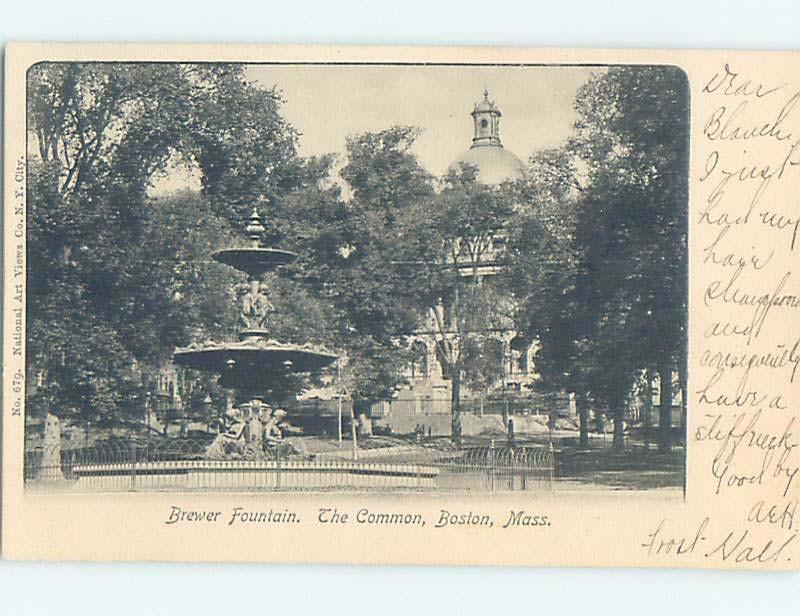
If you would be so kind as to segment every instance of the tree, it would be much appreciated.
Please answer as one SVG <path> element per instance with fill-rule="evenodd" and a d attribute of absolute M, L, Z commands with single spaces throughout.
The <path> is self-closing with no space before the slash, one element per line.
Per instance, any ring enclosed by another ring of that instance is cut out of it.
<path fill-rule="evenodd" d="M 614 417 L 614 447 L 622 448 L 626 400 L 639 370 L 655 365 L 670 375 L 674 366 L 684 366 L 686 351 L 686 231 L 688 160 L 688 88 L 684 74 L 674 67 L 614 67 L 588 81 L 576 96 L 575 135 L 563 149 L 535 158 L 527 182 L 521 186 L 521 202 L 528 204 L 512 244 L 511 272 L 521 304 L 517 318 L 520 328 L 541 343 L 536 362 L 544 384 L 555 388 L 568 387 L 577 393 L 582 429 L 582 443 L 589 444 L 585 436 L 585 404 L 589 399 Z M 669 402 L 662 405 L 661 447 L 669 448 Z M 665 400 L 672 400 L 666 387 Z"/>
<path fill-rule="evenodd" d="M 491 367 L 481 352 L 493 350 L 486 333 L 499 325 L 501 310 L 492 295 L 492 282 L 482 274 L 501 220 L 509 213 L 508 202 L 499 191 L 476 183 L 474 168 L 448 175 L 438 193 L 433 178 L 421 167 L 410 149 L 419 131 L 411 127 L 393 127 L 383 131 L 352 136 L 347 142 L 347 161 L 341 172 L 351 197 L 346 201 L 333 189 L 318 190 L 316 197 L 293 203 L 295 216 L 305 221 L 295 239 L 301 256 L 298 274 L 330 308 L 329 314 L 335 326 L 336 347 L 344 350 L 348 360 L 349 390 L 359 406 L 392 394 L 412 353 L 405 343 L 406 336 L 423 330 L 436 338 L 439 358 L 452 385 L 453 435 L 460 438 L 460 391 L 462 378 L 479 385 L 502 368 L 499 360 Z"/>
<path fill-rule="evenodd" d="M 292 226 L 297 220 L 283 202 L 298 191 L 316 188 L 329 172 L 328 161 L 304 160 L 297 155 L 298 132 L 281 116 L 282 96 L 276 88 L 266 89 L 248 81 L 243 65 L 220 64 L 208 66 L 209 76 L 200 74 L 196 77 L 202 84 L 202 96 L 198 97 L 187 122 L 185 158 L 200 169 L 202 191 L 221 215 L 226 216 L 234 227 L 240 227 L 255 205 L 260 209 L 268 232 L 267 239 L 276 241 L 292 234 Z"/>
<path fill-rule="evenodd" d="M 164 290 L 138 284 L 147 271 L 138 263 L 130 263 L 130 254 L 140 244 L 145 213 L 145 192 L 148 176 L 166 161 L 179 129 L 173 119 L 180 111 L 186 84 L 177 65 L 124 65 L 39 64 L 29 71 L 29 127 L 31 139 L 28 174 L 28 361 L 47 383 L 41 394 L 46 405 L 63 415 L 113 416 L 122 400 L 141 350 L 151 351 L 145 340 L 150 329 L 133 320 L 135 314 L 149 314 L 162 308 L 169 299 Z"/>
<path fill-rule="evenodd" d="M 188 340 L 229 330 L 222 304 L 230 287 L 221 283 L 220 272 L 208 264 L 208 254 L 232 237 L 228 220 L 240 222 L 221 202 L 228 194 L 221 178 L 211 173 L 218 167 L 208 133 L 222 137 L 227 148 L 215 150 L 226 155 L 239 149 L 232 136 L 242 140 L 252 137 L 248 130 L 258 126 L 259 146 L 269 160 L 272 179 L 295 176 L 288 169 L 305 169 L 292 150 L 294 134 L 277 113 L 278 99 L 274 92 L 262 92 L 244 80 L 242 65 L 42 63 L 34 67 L 28 74 L 30 142 L 28 184 L 28 355 L 31 373 L 38 373 L 43 386 L 33 399 L 65 416 L 113 418 L 130 406 L 124 400 L 142 397 L 148 375 L 170 356 L 174 347 Z M 147 194 L 153 178 L 175 159 L 197 162 L 201 166 L 209 199 L 189 196 L 154 203 Z M 258 116 L 258 102 L 273 101 Z"/>
<path fill-rule="evenodd" d="M 475 167 L 464 166 L 459 171 L 451 171 L 443 180 L 441 189 L 430 203 L 418 202 L 404 220 L 405 236 L 416 238 L 414 257 L 408 256 L 407 287 L 411 295 L 409 303 L 416 306 L 422 316 L 418 326 L 435 339 L 438 358 L 451 385 L 451 436 L 457 442 L 461 437 L 461 387 L 464 380 L 485 389 L 487 381 L 502 374 L 502 361 L 486 363 L 486 358 L 498 356 L 492 335 L 511 324 L 511 306 L 502 300 L 495 277 L 499 254 L 497 241 L 503 237 L 503 226 L 511 212 L 512 194 L 508 186 L 494 187 L 478 183 Z"/>
<path fill-rule="evenodd" d="M 516 186 L 518 207 L 508 233 L 507 263 L 503 277 L 504 284 L 516 302 L 515 323 L 520 336 L 529 343 L 538 342 L 535 360 L 536 370 L 540 377 L 536 387 L 548 392 L 565 391 L 575 392 L 579 421 L 581 447 L 589 447 L 588 393 L 589 389 L 587 350 L 590 342 L 591 322 L 585 295 L 586 287 L 580 283 L 579 274 L 581 251 L 575 239 L 578 209 L 577 172 L 572 154 L 565 148 L 541 151 L 531 157 L 527 175 Z"/>
<path fill-rule="evenodd" d="M 472 390 L 481 392 L 484 397 L 503 375 L 504 350 L 502 341 L 497 337 L 495 332 L 487 331 L 481 336 L 468 337 L 464 342 L 462 353 L 465 367 L 463 375 L 463 383 Z"/>
<path fill-rule="evenodd" d="M 660 426 L 660 448 L 669 450 L 671 439 L 671 376 L 673 369 L 685 370 L 686 352 L 687 276 L 688 150 L 689 95 L 686 75 L 677 67 L 615 67 L 589 81 L 579 92 L 575 102 L 578 113 L 575 138 L 571 146 L 587 169 L 577 240 L 584 249 L 583 262 L 592 282 L 594 321 L 599 332 L 592 350 L 599 360 L 614 358 L 613 368 L 620 373 L 606 380 L 606 384 L 617 383 L 599 394 L 615 407 L 615 443 L 621 447 L 623 409 L 620 405 L 632 383 L 636 370 L 657 365 L 663 381 Z M 595 378 L 596 389 L 603 376 Z"/>
<path fill-rule="evenodd" d="M 418 163 L 410 150 L 418 131 L 410 127 L 394 127 L 383 131 L 352 136 L 346 142 L 347 160 L 340 173 L 349 188 L 350 198 L 344 201 L 337 187 L 319 186 L 307 198 L 291 201 L 291 210 L 297 221 L 294 244 L 300 254 L 296 275 L 324 304 L 332 326 L 329 333 L 334 346 L 344 352 L 348 361 L 349 392 L 359 407 L 389 396 L 399 380 L 408 355 L 401 339 L 415 328 L 419 315 L 418 307 L 410 303 L 407 282 L 401 275 L 404 261 L 415 252 L 419 239 L 407 234 L 403 222 L 408 211 L 430 201 L 433 194 L 432 178 Z M 317 165 L 329 167 L 332 160 L 316 160 Z"/>

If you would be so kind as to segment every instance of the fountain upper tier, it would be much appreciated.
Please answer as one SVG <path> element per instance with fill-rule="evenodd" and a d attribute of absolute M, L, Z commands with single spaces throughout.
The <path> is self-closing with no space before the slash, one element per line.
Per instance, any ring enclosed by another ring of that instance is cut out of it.
<path fill-rule="evenodd" d="M 213 253 L 212 259 L 246 273 L 252 278 L 257 278 L 266 273 L 274 270 L 293 261 L 297 258 L 297 254 L 291 251 L 260 246 L 260 240 L 265 229 L 261 223 L 260 217 L 255 207 L 248 221 L 246 229 L 250 243 L 248 247 L 224 249 Z"/>
<path fill-rule="evenodd" d="M 264 230 L 258 212 L 254 209 L 246 228 L 250 242 L 249 247 L 220 250 L 212 255 L 215 260 L 248 274 L 249 282 L 239 286 L 242 290 L 240 316 L 240 340 L 227 342 L 208 341 L 176 349 L 173 356 L 175 363 L 184 367 L 219 373 L 223 386 L 249 392 L 262 392 L 276 389 L 290 374 L 316 372 L 335 361 L 337 356 L 321 348 L 305 344 L 284 343 L 270 338 L 269 324 L 274 308 L 269 300 L 266 283 L 260 279 L 266 273 L 292 261 L 298 256 L 291 251 L 261 247 L 260 239 Z"/>
<path fill-rule="evenodd" d="M 224 249 L 213 253 L 212 259 L 246 273 L 252 277 L 257 277 L 263 274 L 274 270 L 281 266 L 289 263 L 296 259 L 297 255 L 290 251 L 272 248 L 253 247 L 239 248 Z"/>

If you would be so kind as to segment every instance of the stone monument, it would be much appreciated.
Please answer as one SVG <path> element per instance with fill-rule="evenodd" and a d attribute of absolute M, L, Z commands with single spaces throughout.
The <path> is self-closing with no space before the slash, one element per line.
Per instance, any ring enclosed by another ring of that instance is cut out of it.
<path fill-rule="evenodd" d="M 60 421 L 57 416 L 48 413 L 44 424 L 43 447 L 42 457 L 37 478 L 41 481 L 59 481 L 64 479 L 63 473 L 61 467 L 61 430 Z"/>

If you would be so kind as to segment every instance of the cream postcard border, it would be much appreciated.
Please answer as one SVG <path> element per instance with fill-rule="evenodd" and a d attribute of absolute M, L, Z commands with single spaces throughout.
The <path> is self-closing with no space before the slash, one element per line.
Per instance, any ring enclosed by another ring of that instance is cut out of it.
<path fill-rule="evenodd" d="M 709 191 L 701 182 L 713 144 L 704 138 L 703 128 L 723 99 L 702 89 L 727 65 L 753 84 L 789 84 L 786 92 L 800 90 L 800 54 L 788 52 L 470 48 L 444 47 L 353 47 L 119 44 L 12 44 L 6 49 L 5 158 L 3 425 L 2 472 L 2 551 L 4 558 L 80 560 L 240 561 L 356 563 L 686 567 L 797 569 L 800 565 L 800 516 L 777 523 L 768 514 L 800 500 L 800 477 L 783 497 L 773 481 L 715 493 L 716 485 L 710 469 L 716 450 L 708 441 L 696 441 L 695 433 L 707 427 L 704 410 L 689 396 L 686 500 L 665 499 L 654 493 L 565 497 L 494 495 L 489 498 L 442 495 L 418 496 L 306 494 L 34 494 L 23 491 L 21 466 L 25 435 L 17 374 L 24 373 L 24 355 L 13 355 L 16 271 L 20 229 L 24 229 L 24 178 L 19 175 L 25 156 L 25 71 L 38 61 L 102 61 L 354 62 L 545 64 L 671 64 L 687 72 L 691 93 L 691 147 L 689 231 L 690 293 L 689 392 L 708 376 L 698 368 L 702 334 L 710 317 L 702 306 L 710 274 L 701 257 L 714 229 L 697 224 Z M 355 524 L 323 525 L 316 520 L 322 506 L 354 514 L 360 509 L 422 513 L 429 522 L 424 528 L 382 527 Z M 549 516 L 551 526 L 526 528 L 433 527 L 441 509 L 459 513 L 478 511 L 504 521 L 511 509 Z M 302 520 L 295 526 L 227 525 L 227 513 L 235 507 L 256 510 L 289 508 Z M 800 415 L 800 387 L 773 376 L 753 379 L 794 406 L 777 417 L 765 417 L 760 428 L 780 434 L 788 412 Z M 185 509 L 223 511 L 224 524 L 165 524 L 172 505 Z M 799 216 L 800 172 L 771 188 L 773 197 L 795 202 L 794 216 Z M 776 311 L 764 336 L 800 331 L 797 319 L 788 311 Z M 728 168 L 748 164 L 748 157 L 725 143 Z M 771 241 L 762 232 L 736 229 L 747 234 L 743 243 Z M 785 270 L 799 264 L 796 252 L 780 252 Z M 777 156 L 771 142 L 762 146 L 766 163 Z M 800 113 L 791 126 L 800 135 Z M 777 559 L 769 557 L 785 542 Z M 794 465 L 800 454 L 793 450 Z"/>

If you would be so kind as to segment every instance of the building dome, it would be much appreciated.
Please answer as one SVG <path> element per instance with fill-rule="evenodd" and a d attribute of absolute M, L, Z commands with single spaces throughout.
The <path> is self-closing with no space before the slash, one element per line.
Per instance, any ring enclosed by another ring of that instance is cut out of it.
<path fill-rule="evenodd" d="M 453 171 L 459 171 L 463 164 L 478 167 L 477 180 L 483 184 L 496 185 L 508 180 L 515 180 L 524 176 L 525 168 L 522 162 L 517 156 L 500 146 L 490 146 L 474 146 L 462 154 L 448 168 Z"/>
<path fill-rule="evenodd" d="M 517 156 L 503 148 L 500 138 L 499 127 L 499 120 L 502 114 L 493 101 L 488 99 L 488 91 L 484 91 L 484 99 L 475 105 L 471 113 L 474 125 L 474 134 L 472 147 L 460 156 L 449 166 L 449 170 L 458 172 L 463 164 L 477 167 L 477 178 L 479 182 L 492 185 L 521 178 L 525 172 L 525 166 Z"/>

